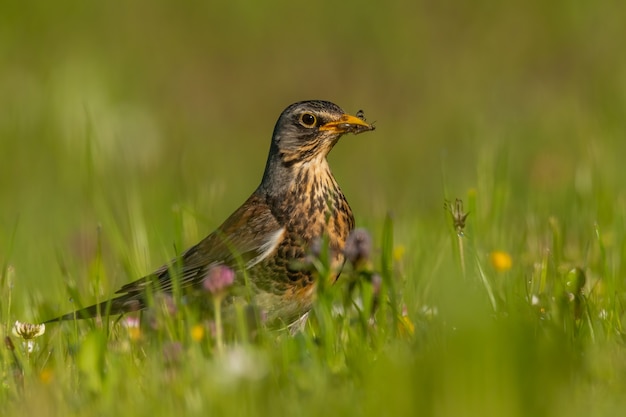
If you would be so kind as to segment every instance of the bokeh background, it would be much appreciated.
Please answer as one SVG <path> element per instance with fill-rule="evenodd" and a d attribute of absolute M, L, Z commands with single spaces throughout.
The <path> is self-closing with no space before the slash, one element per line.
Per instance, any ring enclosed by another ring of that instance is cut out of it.
<path fill-rule="evenodd" d="M 66 283 L 81 287 L 81 275 L 93 265 L 97 245 L 101 245 L 107 267 L 103 293 L 160 265 L 162 261 L 213 229 L 254 190 L 261 178 L 273 125 L 281 111 L 291 102 L 313 98 L 331 100 L 353 113 L 360 109 L 378 126 L 374 134 L 344 137 L 330 156 L 332 167 L 357 216 L 358 223 L 379 234 L 384 214 L 394 212 L 398 242 L 410 251 L 424 225 L 434 223 L 446 228 L 442 202 L 478 189 L 478 195 L 501 196 L 499 213 L 523 217 L 529 212 L 543 219 L 576 201 L 585 201 L 594 210 L 615 210 L 593 206 L 595 193 L 623 189 L 624 122 L 626 97 L 625 8 L 620 1 L 414 1 L 220 2 L 198 1 L 29 2 L 4 0 L 0 14 L 0 263 L 13 266 L 13 308 L 25 318 L 67 308 Z M 480 215 L 497 229 L 498 223 L 485 208 Z M 494 190 L 504 177 L 506 189 Z M 617 192 L 614 201 L 623 201 L 624 193 Z"/>

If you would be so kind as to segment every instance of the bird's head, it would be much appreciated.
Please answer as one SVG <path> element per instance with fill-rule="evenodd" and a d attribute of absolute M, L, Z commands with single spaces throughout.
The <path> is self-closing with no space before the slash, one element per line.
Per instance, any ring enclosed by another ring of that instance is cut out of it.
<path fill-rule="evenodd" d="M 338 106 L 328 101 L 315 100 L 299 102 L 291 105 L 284 110 L 275 125 L 270 152 L 270 160 L 288 167 L 293 165 L 321 161 L 325 158 L 341 136 L 347 133 L 358 134 L 367 131 L 374 130 L 374 126 L 366 122 L 362 117 L 358 117 L 347 114 Z"/>
<path fill-rule="evenodd" d="M 311 169 L 315 171 L 327 168 L 326 157 L 341 136 L 347 133 L 357 134 L 376 129 L 373 125 L 366 122 L 362 115 L 358 117 L 347 114 L 338 106 L 328 101 L 312 100 L 294 103 L 286 108 L 280 116 L 275 126 L 268 158 L 261 186 L 267 192 L 277 195 L 283 194 L 301 171 Z"/>

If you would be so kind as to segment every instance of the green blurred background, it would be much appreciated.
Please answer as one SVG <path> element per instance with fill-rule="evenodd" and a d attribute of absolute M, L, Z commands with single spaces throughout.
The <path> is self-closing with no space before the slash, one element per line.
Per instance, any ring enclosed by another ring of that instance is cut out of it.
<path fill-rule="evenodd" d="M 491 197 L 500 178 L 509 185 L 501 192 L 507 215 L 524 217 L 529 210 L 542 219 L 576 201 L 587 200 L 592 207 L 596 192 L 621 190 L 625 180 L 621 167 L 626 144 L 623 139 L 626 95 L 626 9 L 621 1 L 371 1 L 177 2 L 140 0 L 100 2 L 59 0 L 52 2 L 3 1 L 0 16 L 0 263 L 14 265 L 13 308 L 26 319 L 35 314 L 33 307 L 43 302 L 56 312 L 67 308 L 65 283 L 74 280 L 80 288 L 82 274 L 92 266 L 99 226 L 107 268 L 103 293 L 160 265 L 162 261 L 213 229 L 252 192 L 260 180 L 273 126 L 280 112 L 291 102 L 313 98 L 332 100 L 352 114 L 361 108 L 378 129 L 373 134 L 344 138 L 331 154 L 331 165 L 356 214 L 358 223 L 378 233 L 385 213 L 395 212 L 398 242 L 410 248 L 424 225 L 439 221 L 444 229 L 443 199 L 464 196 L 472 187 Z M 623 206 L 623 192 L 614 197 Z"/>
<path fill-rule="evenodd" d="M 210 232 L 249 196 L 261 179 L 273 126 L 280 112 L 293 101 L 315 98 L 331 100 L 353 114 L 361 108 L 378 129 L 365 135 L 344 137 L 330 155 L 331 166 L 355 212 L 358 224 L 371 230 L 379 248 L 385 214 L 394 213 L 397 287 L 416 332 L 389 337 L 384 326 L 372 326 L 373 340 L 341 336 L 345 344 L 328 349 L 314 344 L 310 333 L 267 343 L 252 350 L 269 370 L 266 378 L 229 388 L 220 357 L 200 354 L 206 343 L 186 347 L 182 370 L 173 381 L 159 347 L 180 339 L 144 340 L 125 353 L 93 323 L 50 326 L 32 362 L 22 355 L 23 370 L 7 348 L 0 352 L 0 415 L 159 415 L 186 414 L 269 415 L 361 414 L 366 415 L 614 416 L 624 409 L 626 364 L 624 344 L 626 253 L 626 176 L 624 172 L 626 96 L 626 6 L 619 0 L 412 1 L 229 2 L 142 0 L 110 1 L 3 1 L 0 5 L 0 317 L 2 337 L 16 319 L 35 322 L 72 310 L 71 291 L 84 303 L 110 295 L 120 285 L 145 274 Z M 563 290 L 567 270 L 579 265 L 588 281 L 579 294 L 587 310 L 576 323 Z M 457 240 L 442 202 L 461 196 L 470 212 L 464 240 Z M 493 250 L 511 257 L 513 268 L 503 272 L 488 261 Z M 458 241 L 466 242 L 467 274 L 459 269 Z M 90 375 L 103 382 L 100 391 L 90 386 Z M 487 297 L 487 285 L 493 286 L 495 309 Z M 15 394 L 25 380 L 25 400 Z"/>

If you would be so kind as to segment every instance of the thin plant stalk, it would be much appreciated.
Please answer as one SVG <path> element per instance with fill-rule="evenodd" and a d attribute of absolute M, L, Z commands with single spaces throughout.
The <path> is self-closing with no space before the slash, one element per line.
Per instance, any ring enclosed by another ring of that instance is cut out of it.
<path fill-rule="evenodd" d="M 216 345 L 218 353 L 222 353 L 224 348 L 223 336 L 222 321 L 221 307 L 222 297 L 217 295 L 213 297 L 214 311 L 215 315 L 214 320 L 215 318 L 215 329 Z"/>

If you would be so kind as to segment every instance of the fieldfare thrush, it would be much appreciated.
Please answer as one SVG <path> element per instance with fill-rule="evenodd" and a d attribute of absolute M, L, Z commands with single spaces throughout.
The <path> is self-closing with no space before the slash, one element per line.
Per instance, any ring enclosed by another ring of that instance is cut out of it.
<path fill-rule="evenodd" d="M 310 268 L 303 268 L 311 246 L 323 239 L 327 239 L 335 281 L 344 262 L 343 246 L 354 225 L 354 218 L 350 206 L 331 172 L 326 157 L 342 135 L 348 133 L 356 134 L 374 130 L 374 126 L 366 122 L 360 110 L 356 117 L 349 115 L 332 102 L 315 100 L 298 102 L 287 107 L 280 116 L 274 129 L 265 170 L 260 184 L 251 196 L 216 230 L 170 263 L 145 277 L 120 287 L 113 299 L 53 319 L 48 322 L 110 314 L 115 315 L 146 308 L 150 291 L 170 293 L 176 288 L 185 290 L 202 288 L 203 282 L 214 268 L 224 265 L 236 271 L 230 299 L 247 294 L 247 300 L 262 312 L 268 323 L 291 324 L 310 310 L 316 293 L 316 275 Z"/>

